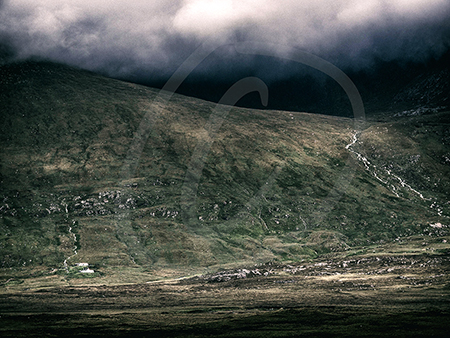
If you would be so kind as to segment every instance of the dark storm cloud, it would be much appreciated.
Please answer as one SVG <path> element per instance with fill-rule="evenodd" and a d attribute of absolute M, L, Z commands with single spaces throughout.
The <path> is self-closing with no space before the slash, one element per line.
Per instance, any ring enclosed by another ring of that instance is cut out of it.
<path fill-rule="evenodd" d="M 343 67 L 364 68 L 376 59 L 387 60 L 425 60 L 431 57 L 437 57 L 449 49 L 450 41 L 449 32 L 450 2 L 446 0 L 344 0 L 326 1 L 308 0 L 304 1 L 290 0 L 281 1 L 267 0 L 187 0 L 183 1 L 163 0 L 144 1 L 62 0 L 11 0 L 0 2 L 0 38 L 5 50 L 17 59 L 41 57 L 107 73 L 113 76 L 129 77 L 135 75 L 165 78 L 192 53 L 199 44 L 206 40 L 213 44 L 220 45 L 246 40 L 256 40 L 286 46 L 277 53 L 289 53 L 290 48 L 298 48 L 317 54 Z M 224 72 L 241 68 L 248 62 L 258 68 L 257 62 L 247 59 L 245 63 L 233 64 L 234 54 L 230 52 L 220 60 L 228 66 L 218 66 L 212 62 L 202 69 L 206 72 L 216 70 Z"/>

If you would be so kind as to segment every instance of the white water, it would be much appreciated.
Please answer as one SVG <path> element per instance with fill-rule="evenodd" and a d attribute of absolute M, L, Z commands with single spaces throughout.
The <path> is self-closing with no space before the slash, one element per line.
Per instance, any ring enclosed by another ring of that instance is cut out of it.
<path fill-rule="evenodd" d="M 424 197 L 420 192 L 414 189 L 409 185 L 402 179 L 398 176 L 392 173 L 391 172 L 390 170 L 386 170 L 387 173 L 395 178 L 399 181 L 403 188 L 404 187 L 405 187 L 418 195 L 421 199 L 426 200 L 431 200 L 424 198 Z"/>
<path fill-rule="evenodd" d="M 76 234 L 72 232 L 72 227 L 70 224 L 68 230 L 70 238 L 71 237 L 73 237 L 74 244 L 73 251 L 73 255 L 70 256 L 65 259 L 63 263 L 65 271 L 68 272 L 68 266 L 67 261 L 72 257 L 78 254 L 77 249 L 77 244 L 76 246 L 77 240 Z M 65 206 L 66 217 L 68 217 L 68 206 L 66 203 Z M 72 220 L 72 225 L 76 224 L 75 223 L 75 220 Z"/>
<path fill-rule="evenodd" d="M 388 189 L 398 197 L 401 196 L 397 193 L 398 187 L 393 184 L 388 182 L 387 180 L 383 180 L 378 174 L 376 165 L 372 164 L 366 157 L 352 149 L 352 146 L 356 144 L 358 140 L 358 136 L 360 132 L 356 132 L 352 137 L 352 142 L 348 144 L 345 148 L 354 154 L 360 162 L 361 161 L 364 165 L 364 166 L 369 173 L 382 183 L 387 186 Z M 390 177 L 394 177 L 395 181 L 399 181 L 401 187 L 405 188 L 413 192 L 419 196 L 423 200 L 431 200 L 424 197 L 423 194 L 413 188 L 408 184 L 404 180 L 387 169 L 384 169 L 384 172 Z"/>
<path fill-rule="evenodd" d="M 384 184 L 388 184 L 388 182 L 381 179 L 378 175 L 375 170 L 376 166 L 372 164 L 371 163 L 366 157 L 350 148 L 358 141 L 357 137 L 360 132 L 355 132 L 355 133 L 352 137 L 352 142 L 344 147 L 351 152 L 356 155 L 357 159 L 363 163 L 367 171 L 368 171 L 378 180 Z M 399 197 L 399 195 L 394 191 L 393 191 L 396 196 Z M 371 165 L 374 169 L 371 171 L 370 169 Z"/>

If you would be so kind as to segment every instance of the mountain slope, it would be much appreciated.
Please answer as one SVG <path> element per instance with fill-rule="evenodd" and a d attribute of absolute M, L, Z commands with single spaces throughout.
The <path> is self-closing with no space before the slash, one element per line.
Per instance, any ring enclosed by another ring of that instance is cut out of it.
<path fill-rule="evenodd" d="M 449 112 L 435 111 L 427 115 L 393 116 L 387 121 L 366 123 L 363 130 L 356 131 L 353 119 L 293 112 L 220 107 L 213 103 L 174 94 L 167 102 L 157 90 L 102 77 L 98 75 L 56 64 L 41 62 L 28 62 L 1 66 L 0 71 L 1 130 L 0 247 L 1 267 L 36 266 L 42 265 L 61 268 L 66 264 L 87 261 L 98 269 L 116 266 L 138 266 L 149 268 L 218 267 L 276 260 L 299 260 L 325 253 L 348 250 L 352 246 L 370 245 L 394 240 L 402 236 L 421 235 L 426 231 L 435 236 L 446 236 L 449 214 Z"/>

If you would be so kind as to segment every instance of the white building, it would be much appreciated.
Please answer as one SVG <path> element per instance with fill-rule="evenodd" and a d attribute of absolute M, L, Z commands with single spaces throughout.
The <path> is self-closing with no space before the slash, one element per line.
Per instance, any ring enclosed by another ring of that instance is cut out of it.
<path fill-rule="evenodd" d="M 87 268 L 84 269 L 79 272 L 84 273 L 94 273 L 94 270 Z"/>

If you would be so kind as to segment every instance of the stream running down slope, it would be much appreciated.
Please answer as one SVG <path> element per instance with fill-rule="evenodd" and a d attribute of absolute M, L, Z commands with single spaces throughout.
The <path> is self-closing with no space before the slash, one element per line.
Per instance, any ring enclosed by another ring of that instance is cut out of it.
<path fill-rule="evenodd" d="M 67 261 L 73 257 L 74 256 L 78 254 L 77 248 L 78 250 L 78 248 L 76 244 L 77 243 L 77 239 L 76 234 L 72 232 L 72 226 L 76 224 L 76 221 L 72 219 L 72 223 L 73 224 L 69 225 L 68 231 L 70 236 L 73 237 L 74 245 L 72 251 L 73 249 L 73 255 L 70 256 L 65 259 L 63 263 L 65 269 L 68 274 L 69 271 Z M 67 218 L 69 213 L 68 206 L 69 205 L 65 204 L 65 210 L 66 218 Z"/>
<path fill-rule="evenodd" d="M 357 160 L 363 163 L 365 169 L 374 177 L 389 189 L 395 196 L 400 198 L 399 191 L 400 193 L 400 188 L 404 188 L 412 192 L 418 196 L 423 200 L 432 200 L 429 198 L 425 198 L 423 194 L 412 187 L 408 184 L 403 179 L 392 172 L 392 170 L 384 168 L 380 169 L 362 154 L 353 149 L 354 145 L 358 142 L 358 137 L 362 132 L 355 132 L 352 137 L 352 142 L 346 145 L 346 149 L 356 156 Z M 400 187 L 396 184 L 400 183 Z"/>
<path fill-rule="evenodd" d="M 345 149 L 352 153 L 356 158 L 356 159 L 362 163 L 366 171 L 367 171 L 388 189 L 398 198 L 405 198 L 410 199 L 412 198 L 404 193 L 406 191 L 412 192 L 412 196 L 417 196 L 420 200 L 432 202 L 429 208 L 436 211 L 437 216 L 450 217 L 443 214 L 443 208 L 441 207 L 442 203 L 438 201 L 438 199 L 434 197 L 425 197 L 423 193 L 415 189 L 402 178 L 393 172 L 392 168 L 388 168 L 384 166 L 378 166 L 373 163 L 365 156 L 361 153 L 355 150 L 354 147 L 358 142 L 358 138 L 362 132 L 358 131 L 352 135 L 352 141 L 344 147 Z"/>

